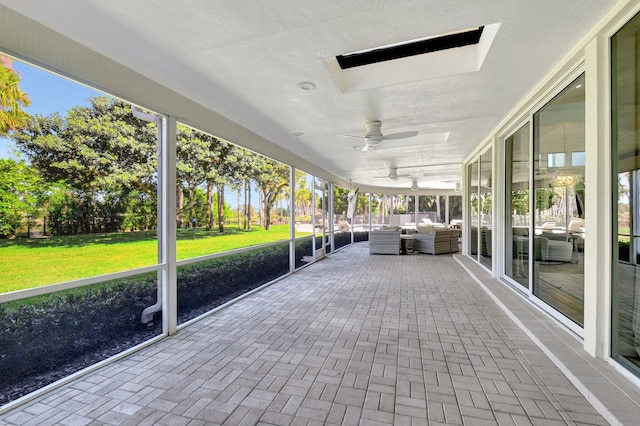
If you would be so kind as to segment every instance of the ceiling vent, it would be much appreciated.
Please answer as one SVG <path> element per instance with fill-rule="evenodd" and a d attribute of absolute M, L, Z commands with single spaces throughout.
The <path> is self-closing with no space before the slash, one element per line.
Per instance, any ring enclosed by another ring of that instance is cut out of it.
<path fill-rule="evenodd" d="M 345 69 L 387 61 L 449 49 L 478 44 L 480 40 L 484 27 L 480 27 L 474 29 L 433 37 L 419 39 L 350 53 L 336 56 L 336 59 L 341 69 Z"/>
<path fill-rule="evenodd" d="M 325 58 L 326 65 L 342 92 L 347 92 L 386 87 L 399 84 L 479 71 L 501 24 L 497 23 L 465 30 L 367 49 Z"/>

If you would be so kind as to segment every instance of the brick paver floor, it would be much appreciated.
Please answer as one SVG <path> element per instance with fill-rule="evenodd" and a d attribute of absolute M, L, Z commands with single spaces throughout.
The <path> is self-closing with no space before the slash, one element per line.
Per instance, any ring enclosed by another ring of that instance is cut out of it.
<path fill-rule="evenodd" d="M 191 425 L 217 424 L 234 425 L 494 425 L 524 425 L 607 424 L 570 382 L 449 255 L 369 256 L 366 242 L 341 251 L 241 301 L 179 331 L 175 335 L 56 390 L 0 417 L 0 422 L 23 425 L 61 424 L 65 425 L 138 424 Z"/>

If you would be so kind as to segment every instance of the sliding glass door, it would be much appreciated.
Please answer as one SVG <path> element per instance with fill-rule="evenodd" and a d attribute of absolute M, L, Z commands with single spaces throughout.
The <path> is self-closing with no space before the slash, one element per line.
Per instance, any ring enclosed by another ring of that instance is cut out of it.
<path fill-rule="evenodd" d="M 584 212 L 585 132 L 585 79 L 584 73 L 533 115 L 534 181 L 534 263 L 533 294 L 580 326 L 584 325 L 584 238 L 586 225 Z"/>
<path fill-rule="evenodd" d="M 640 54 L 640 15 L 637 15 L 618 32 L 612 39 L 612 159 L 614 163 L 612 169 L 613 231 L 612 252 L 612 356 L 640 377 L 640 153 Z"/>
<path fill-rule="evenodd" d="M 530 176 L 531 170 L 529 158 L 530 142 L 530 126 L 528 122 L 505 140 L 506 175 L 505 202 L 505 275 L 524 287 L 529 288 L 530 200 Z"/>
<path fill-rule="evenodd" d="M 468 166 L 469 207 L 470 237 L 468 240 L 468 253 L 477 260 L 478 252 L 479 239 L 478 235 L 480 230 L 479 223 L 479 196 L 478 192 L 479 184 L 479 170 L 478 165 L 479 161 L 475 161 Z"/>
<path fill-rule="evenodd" d="M 480 156 L 480 175 L 479 179 L 481 184 L 479 190 L 480 235 L 480 262 L 490 269 L 492 268 L 492 184 L 492 149 L 490 149 Z"/>
<path fill-rule="evenodd" d="M 475 258 L 479 262 L 489 268 L 492 268 L 492 155 L 492 148 L 484 153 L 475 161 L 468 165 L 468 173 L 469 201 L 468 205 L 469 219 L 469 223 L 468 254 Z"/>

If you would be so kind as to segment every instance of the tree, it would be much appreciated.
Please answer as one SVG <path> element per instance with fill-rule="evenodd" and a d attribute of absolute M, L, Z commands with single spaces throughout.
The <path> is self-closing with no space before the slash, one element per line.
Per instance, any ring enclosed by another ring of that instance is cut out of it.
<path fill-rule="evenodd" d="M 197 187 L 202 186 L 206 192 L 207 217 L 205 221 L 208 231 L 213 228 L 216 215 L 220 233 L 224 232 L 225 213 L 224 188 L 232 176 L 235 158 L 231 154 L 234 147 L 227 142 L 202 132 L 197 131 L 184 125 L 179 125 L 177 135 L 177 153 L 178 161 L 177 165 L 178 217 L 178 226 L 183 225 L 183 216 L 184 212 L 189 212 L 189 220 L 193 219 L 193 213 L 199 199 L 194 196 Z M 184 195 L 186 191 L 187 203 L 184 202 Z M 214 190 L 217 194 L 214 197 Z"/>
<path fill-rule="evenodd" d="M 512 213 L 516 215 L 524 215 L 528 213 L 530 207 L 529 204 L 529 190 L 513 190 L 511 193 L 511 203 Z"/>
<path fill-rule="evenodd" d="M 211 149 L 215 149 L 215 153 L 211 167 L 207 176 L 207 182 L 208 188 L 212 188 L 215 184 L 217 195 L 216 199 L 218 224 L 219 232 L 224 233 L 226 205 L 224 195 L 224 190 L 225 186 L 234 174 L 235 160 L 235 156 L 231 155 L 234 151 L 235 147 L 225 141 L 217 139 L 214 148 L 212 145 Z M 211 189 L 209 189 L 209 199 L 212 203 L 214 199 Z M 213 217 L 211 220 L 211 228 L 213 225 Z"/>
<path fill-rule="evenodd" d="M 307 185 L 306 178 L 307 174 L 299 170 L 296 170 L 295 175 L 295 205 L 297 210 L 299 210 L 302 216 L 307 216 L 307 210 L 311 215 L 311 205 L 312 195 L 311 191 Z"/>
<path fill-rule="evenodd" d="M 259 155 L 256 160 L 255 179 L 257 185 L 263 196 L 263 205 L 265 221 L 265 230 L 269 230 L 271 225 L 271 212 L 282 190 L 289 185 L 290 172 L 290 168 L 283 164 Z"/>
<path fill-rule="evenodd" d="M 232 187 L 241 192 L 244 199 L 244 207 L 242 212 L 243 220 L 242 228 L 246 230 L 251 230 L 251 218 L 252 214 L 251 197 L 251 181 L 260 171 L 260 156 L 251 151 L 234 145 L 228 156 L 228 182 Z"/>
<path fill-rule="evenodd" d="M 0 135 L 3 135 L 10 131 L 13 131 L 24 126 L 28 123 L 30 116 L 23 108 L 29 106 L 31 102 L 28 96 L 19 88 L 20 77 L 13 68 L 11 59 L 0 55 Z"/>
<path fill-rule="evenodd" d="M 122 230 L 128 229 L 134 231 L 156 229 L 157 225 L 157 207 L 154 198 L 147 193 L 142 191 L 134 190 L 129 195 L 126 200 L 127 204 L 122 224 Z"/>
<path fill-rule="evenodd" d="M 0 159 L 0 238 L 6 238 L 13 235 L 20 225 L 23 217 L 29 218 L 35 216 L 39 208 L 43 205 L 46 193 L 45 186 L 36 170 L 29 166 L 23 161 L 17 161 L 9 159 Z"/>
<path fill-rule="evenodd" d="M 204 135 L 184 125 L 178 125 L 177 134 L 177 143 L 176 147 L 177 155 L 176 171 L 177 209 L 177 217 L 178 227 L 185 227 L 184 213 L 188 214 L 186 226 L 189 226 L 194 217 L 194 210 L 197 206 L 200 200 L 196 196 L 196 188 L 205 183 L 207 171 L 202 165 L 207 163 L 206 157 L 209 155 L 207 145 L 208 141 L 203 138 Z"/>
<path fill-rule="evenodd" d="M 355 215 L 352 223 L 356 225 L 355 216 L 362 214 L 362 220 L 361 218 L 362 223 L 367 223 L 370 221 L 369 214 L 369 194 L 365 194 L 359 193 L 356 200 L 356 204 Z"/>
<path fill-rule="evenodd" d="M 348 198 L 349 190 L 334 184 L 333 188 L 334 190 L 333 198 L 334 210 L 334 215 L 341 215 L 343 219 L 346 219 L 346 216 L 348 208 Z"/>
<path fill-rule="evenodd" d="M 129 104 L 106 97 L 94 97 L 89 100 L 90 106 L 77 106 L 70 109 L 64 118 L 56 113 L 46 117 L 34 116 L 24 128 L 16 130 L 12 136 L 19 150 L 25 154 L 34 168 L 38 170 L 44 179 L 50 182 L 63 182 L 65 187 L 75 193 L 73 197 L 82 201 L 82 214 L 76 217 L 82 221 L 79 232 L 88 233 L 101 231 L 100 223 L 109 223 L 110 227 L 120 222 L 127 203 L 123 200 L 134 190 L 144 192 L 156 202 L 157 140 L 157 130 L 154 124 L 142 121 L 134 117 Z M 106 209 L 98 204 L 104 201 L 118 193 L 118 201 L 110 205 L 120 207 Z M 106 212 L 113 216 L 108 218 L 99 217 Z"/>

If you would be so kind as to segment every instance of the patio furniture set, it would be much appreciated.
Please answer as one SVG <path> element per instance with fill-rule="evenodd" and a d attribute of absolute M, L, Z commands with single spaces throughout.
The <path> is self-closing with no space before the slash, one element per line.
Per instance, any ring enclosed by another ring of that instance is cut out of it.
<path fill-rule="evenodd" d="M 462 232 L 457 229 L 452 229 L 444 227 L 426 226 L 417 225 L 415 233 L 411 233 L 402 234 L 401 229 L 388 229 L 372 230 L 369 234 L 369 254 L 393 254 L 397 255 L 415 252 L 419 253 L 436 254 L 453 253 L 459 251 L 458 241 Z"/>

